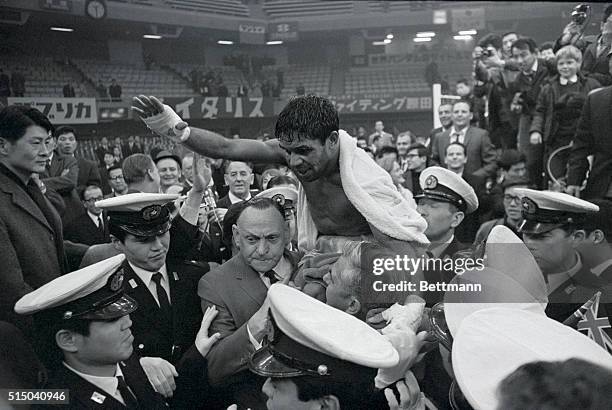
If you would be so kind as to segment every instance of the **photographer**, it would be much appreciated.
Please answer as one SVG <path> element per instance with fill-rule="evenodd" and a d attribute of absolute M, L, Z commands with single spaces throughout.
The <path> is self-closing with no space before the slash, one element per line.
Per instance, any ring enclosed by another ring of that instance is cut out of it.
<path fill-rule="evenodd" d="M 600 25 L 600 34 L 594 39 L 591 35 L 588 38 L 582 37 L 590 19 L 591 10 L 589 5 L 581 4 L 574 8 L 572 15 L 572 21 L 565 27 L 561 36 L 556 42 L 554 50 L 555 52 L 566 45 L 573 45 L 582 51 L 583 58 L 581 68 L 581 72 L 588 77 L 593 78 L 600 82 L 603 86 L 612 85 L 612 75 L 610 67 L 610 57 L 612 54 L 611 43 L 612 45 L 612 6 L 608 6 L 604 11 Z"/>
<path fill-rule="evenodd" d="M 509 87 L 509 93 L 513 96 L 510 106 L 511 111 L 519 115 L 518 140 L 518 150 L 526 155 L 528 172 L 532 183 L 540 189 L 544 189 L 543 184 L 543 156 L 541 144 L 534 145 L 530 144 L 530 128 L 536 108 L 536 104 L 541 89 L 555 73 L 546 61 L 537 58 L 537 47 L 535 41 L 530 38 L 524 37 L 519 39 L 512 45 L 512 53 L 519 65 L 520 71 L 516 78 Z"/>
<path fill-rule="evenodd" d="M 508 149 L 516 147 L 516 135 L 518 123 L 517 117 L 510 112 L 510 102 L 512 97 L 508 92 L 508 87 L 514 80 L 518 74 L 518 67 L 514 61 L 507 59 L 503 60 L 502 43 L 502 38 L 494 34 L 489 34 L 480 40 L 473 53 L 474 65 L 474 76 L 476 81 L 473 92 L 476 98 L 482 98 L 488 100 L 488 112 L 483 115 L 486 120 L 486 128 L 489 132 L 492 143 L 498 148 Z"/>

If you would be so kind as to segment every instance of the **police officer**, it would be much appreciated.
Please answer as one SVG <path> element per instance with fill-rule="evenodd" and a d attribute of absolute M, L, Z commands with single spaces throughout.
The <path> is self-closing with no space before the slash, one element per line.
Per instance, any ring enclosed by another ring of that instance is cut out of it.
<path fill-rule="evenodd" d="M 167 259 L 167 255 L 170 244 L 170 232 L 171 220 L 169 204 L 179 196 L 174 194 L 133 193 L 96 202 L 96 206 L 107 211 L 109 218 L 109 229 L 114 247 L 126 256 L 124 264 L 126 294 L 136 300 L 141 308 L 133 316 L 134 347 L 140 355 L 162 358 L 172 363 L 176 363 L 183 353 L 193 344 L 202 319 L 199 298 L 197 294 L 197 284 L 204 271 L 189 269 L 179 261 Z"/>
<path fill-rule="evenodd" d="M 584 258 L 577 249 L 587 236 L 583 228 L 587 214 L 596 214 L 600 208 L 594 204 L 563 193 L 548 191 L 540 191 L 524 188 L 515 189 L 522 197 L 522 215 L 524 220 L 517 229 L 523 235 L 523 241 L 531 252 L 542 271 L 547 282 L 549 303 L 546 310 L 547 316 L 562 322 L 597 292 L 597 288 L 585 282 L 580 278 L 590 277 L 590 270 L 584 262 Z"/>
<path fill-rule="evenodd" d="M 68 401 L 57 408 L 144 409 L 161 409 L 166 407 L 162 397 L 154 391 L 133 350 L 132 343 L 134 339 L 131 331 L 132 321 L 130 315 L 136 311 L 139 303 L 124 293 L 123 255 L 118 255 L 80 270 L 60 277 L 24 296 L 15 304 L 15 311 L 19 314 L 33 315 L 37 337 L 39 355 L 47 365 L 50 375 L 46 388 L 53 389 L 68 389 Z"/>
<path fill-rule="evenodd" d="M 268 378 L 261 391 L 268 397 L 267 409 L 300 409 L 315 408 L 336 409 L 363 409 L 386 408 L 385 399 L 381 392 L 374 389 L 378 368 L 388 369 L 399 365 L 400 357 L 392 344 L 383 336 L 363 322 L 346 313 L 325 304 L 287 285 L 275 284 L 270 287 L 268 294 L 270 305 L 270 332 L 264 340 L 262 348 L 252 353 L 249 362 L 249 367 L 254 373 Z M 304 320 L 305 316 L 313 320 Z"/>
<path fill-rule="evenodd" d="M 473 188 L 457 174 L 444 168 L 435 166 L 427 168 L 421 173 L 419 181 L 423 192 L 416 196 L 418 205 L 417 210 L 427 222 L 428 226 L 425 233 L 431 244 L 427 252 L 428 256 L 440 259 L 450 258 L 458 251 L 465 249 L 470 245 L 459 243 L 455 237 L 455 230 L 462 222 L 466 214 L 474 212 L 478 207 L 478 200 Z M 454 277 L 454 272 L 441 269 L 433 270 L 424 270 L 425 278 L 429 283 L 442 282 L 449 282 Z M 438 292 L 434 294 L 428 294 L 426 299 L 429 305 L 442 301 L 442 293 Z"/>

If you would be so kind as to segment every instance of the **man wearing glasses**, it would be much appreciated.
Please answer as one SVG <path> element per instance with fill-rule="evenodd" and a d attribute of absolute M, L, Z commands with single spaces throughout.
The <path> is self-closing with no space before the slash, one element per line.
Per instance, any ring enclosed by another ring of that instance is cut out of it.
<path fill-rule="evenodd" d="M 498 225 L 503 225 L 507 227 L 520 237 L 522 236 L 518 232 L 518 227 L 522 220 L 521 210 L 522 211 L 521 201 L 522 197 L 519 188 L 525 188 L 529 187 L 529 180 L 524 177 L 509 177 L 504 180 L 501 185 L 503 190 L 503 197 L 504 217 L 491 220 L 483 223 L 480 227 L 476 235 L 475 244 L 481 243 L 486 239 L 493 228 Z"/>
<path fill-rule="evenodd" d="M 102 191 L 100 187 L 92 185 L 85 188 L 82 194 L 82 201 L 85 211 L 64 229 L 64 236 L 66 239 L 76 243 L 82 243 L 90 246 L 95 244 L 110 243 L 110 239 L 106 215 L 102 211 L 102 209 L 96 207 L 95 202 L 103 199 Z"/>
<path fill-rule="evenodd" d="M 108 176 L 109 184 L 112 190 L 111 193 L 104 196 L 104 199 L 109 198 L 120 196 L 128 193 L 128 187 L 123 175 L 123 171 L 120 165 L 112 165 L 108 170 Z"/>

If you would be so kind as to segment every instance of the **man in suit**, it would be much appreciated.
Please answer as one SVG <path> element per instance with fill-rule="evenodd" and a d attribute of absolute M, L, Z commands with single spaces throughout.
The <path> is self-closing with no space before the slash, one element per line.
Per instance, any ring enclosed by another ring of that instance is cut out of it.
<path fill-rule="evenodd" d="M 438 112 L 441 126 L 433 129 L 430 133 L 428 137 L 421 143 L 431 150 L 433 145 L 436 138 L 439 134 L 448 130 L 453 124 L 452 119 L 452 104 L 448 103 L 442 103 L 438 108 Z"/>
<path fill-rule="evenodd" d="M 519 66 L 520 71 L 516 78 L 509 86 L 509 92 L 512 97 L 512 101 L 510 107 L 513 112 L 520 115 L 518 133 L 518 149 L 526 155 L 529 176 L 533 184 L 540 189 L 544 189 L 543 166 L 543 144 L 534 145 L 530 143 L 530 134 L 531 124 L 535 113 L 537 100 L 541 89 L 554 73 L 553 69 L 546 61 L 537 58 L 537 47 L 535 42 L 532 38 L 523 37 L 515 41 L 512 46 L 512 53 Z"/>
<path fill-rule="evenodd" d="M 229 208 L 230 205 L 241 201 L 248 201 L 251 197 L 250 187 L 254 180 L 252 169 L 247 163 L 238 161 L 231 161 L 227 163 L 225 170 L 225 184 L 229 186 L 229 191 L 227 195 L 223 197 L 216 203 L 219 208 Z"/>
<path fill-rule="evenodd" d="M 271 198 L 256 198 L 247 203 L 233 228 L 234 241 L 239 245 L 239 252 L 227 262 L 203 277 L 200 281 L 198 292 L 202 301 L 202 307 L 215 306 L 220 312 L 211 325 L 211 331 L 221 333 L 221 339 L 213 348 L 207 358 L 210 384 L 233 396 L 232 402 L 238 403 L 239 408 L 266 409 L 265 400 L 261 395 L 261 388 L 265 379 L 250 374 L 247 367 L 249 355 L 260 347 L 264 336 L 268 306 L 266 295 L 270 285 L 279 281 L 288 281 L 295 270 L 295 261 L 283 256 L 289 240 L 289 228 L 284 217 L 284 212 Z"/>
<path fill-rule="evenodd" d="M 82 408 L 111 409 L 163 409 L 167 408 L 162 396 L 154 391 L 137 356 L 133 354 L 132 316 L 138 307 L 138 303 L 124 293 L 124 275 L 121 269 L 124 256 L 119 255 L 87 268 L 55 279 L 44 286 L 22 297 L 15 306 L 15 312 L 24 315 L 33 315 L 37 337 L 38 351 L 50 374 L 45 389 L 67 389 L 70 393 L 66 401 L 52 408 Z"/>
<path fill-rule="evenodd" d="M 41 181 L 49 188 L 56 192 L 62 197 L 65 207 L 64 211 L 60 215 L 62 219 L 62 223 L 66 224 L 71 221 L 81 208 L 79 196 L 76 189 L 77 187 L 79 171 L 77 158 L 70 156 L 65 156 L 56 151 L 57 142 L 54 138 L 54 151 L 51 152 L 50 158 L 44 172 L 40 174 Z"/>
<path fill-rule="evenodd" d="M 481 212 L 486 212 L 489 206 L 489 202 L 486 194 L 485 179 L 476 175 L 470 174 L 465 171 L 465 165 L 468 159 L 466 155 L 466 148 L 462 143 L 454 142 L 447 146 L 444 162 L 447 168 L 459 176 L 472 187 L 478 199 L 479 206 L 475 211 L 465 215 L 463 221 L 455 230 L 455 235 L 461 243 L 471 244 L 474 240 L 479 226 L 481 222 L 480 219 Z"/>
<path fill-rule="evenodd" d="M 376 145 L 378 149 L 382 148 L 384 146 L 393 146 L 393 135 L 384 131 L 384 126 L 383 121 L 376 121 L 375 126 L 375 132 L 371 134 L 368 138 L 369 146 Z"/>
<path fill-rule="evenodd" d="M 137 153 L 144 153 L 144 151 L 141 144 L 136 142 L 133 135 L 132 137 L 131 134 L 128 138 L 127 142 L 122 144 L 121 146 L 123 158 L 126 158 L 131 155 Z"/>
<path fill-rule="evenodd" d="M 112 190 L 109 179 L 109 170 L 115 166 L 120 165 L 116 162 L 115 158 L 111 152 L 105 152 L 103 156 L 103 166 L 99 167 L 99 171 L 101 178 L 101 187 L 105 196 L 112 192 Z"/>
<path fill-rule="evenodd" d="M 108 222 L 106 216 L 101 209 L 95 206 L 95 202 L 99 201 L 103 199 L 102 191 L 98 186 L 90 185 L 84 189 L 81 195 L 83 205 L 85 209 L 85 213 L 81 211 L 80 215 L 64 228 L 64 237 L 72 242 L 90 245 L 105 243 L 111 242 L 108 229 Z"/>
<path fill-rule="evenodd" d="M 96 163 L 87 159 L 78 157 L 77 161 L 79 172 L 77 182 L 77 190 L 81 191 L 86 187 L 90 185 L 96 185 L 100 186 L 101 181 L 99 171 Z M 76 134 L 74 128 L 67 126 L 62 126 L 57 128 L 54 134 L 56 139 L 57 148 L 57 152 L 62 155 L 71 157 L 75 157 L 75 153 L 77 146 Z"/>
<path fill-rule="evenodd" d="M 95 150 L 96 155 L 101 166 L 104 165 L 104 156 L 106 152 L 111 152 L 112 154 L 112 149 L 109 144 L 108 139 L 107 137 L 102 137 L 100 141 L 100 144 Z"/>
<path fill-rule="evenodd" d="M 124 178 L 122 167 L 119 165 L 114 165 L 107 169 L 108 175 L 108 183 L 113 191 L 105 196 L 105 198 L 121 196 L 127 194 L 129 189 Z"/>
<path fill-rule="evenodd" d="M 413 196 L 418 195 L 422 192 L 419 181 L 421 172 L 428 166 L 429 154 L 429 149 L 423 145 L 418 143 L 416 143 L 409 146 L 405 158 L 405 171 L 403 167 L 404 184 L 402 185 L 413 193 Z"/>
<path fill-rule="evenodd" d="M 68 271 L 64 251 L 61 219 L 41 190 L 46 187 L 32 178 L 32 173 L 43 173 L 53 148 L 52 132 L 53 128 L 48 119 L 38 110 L 22 106 L 9 106 L 0 110 L 0 250 L 0 264 L 2 271 L 0 278 L 0 319 L 14 323 L 29 335 L 31 328 L 23 319 L 14 315 L 13 306 L 20 297 Z"/>
<path fill-rule="evenodd" d="M 612 107 L 612 86 L 593 91 L 588 95 L 579 121 L 570 154 L 568 166 L 567 193 L 577 197 L 582 197 L 589 199 L 612 197 L 612 138 L 610 134 L 612 130 L 612 119 L 610 107 Z M 579 191 L 583 182 L 588 172 L 587 182 L 584 192 Z M 593 155 L 592 167 L 589 172 L 589 161 L 587 159 L 588 155 Z"/>
<path fill-rule="evenodd" d="M 467 160 L 465 167 L 465 172 L 484 178 L 494 178 L 497 167 L 497 154 L 490 140 L 486 131 L 479 128 L 470 126 L 470 121 L 472 117 L 471 108 L 469 102 L 458 100 L 453 105 L 452 119 L 453 123 L 450 129 L 439 134 L 432 148 L 432 158 L 435 163 L 442 164 L 448 145 L 452 142 L 458 142 L 466 146 L 467 154 Z"/>

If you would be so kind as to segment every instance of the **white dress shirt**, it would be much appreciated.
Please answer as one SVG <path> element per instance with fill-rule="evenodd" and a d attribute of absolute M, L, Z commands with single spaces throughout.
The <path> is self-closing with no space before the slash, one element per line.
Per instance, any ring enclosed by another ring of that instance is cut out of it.
<path fill-rule="evenodd" d="M 456 130 L 454 126 L 452 126 L 450 130 L 450 137 L 449 141 L 450 143 L 457 142 L 464 144 L 465 138 L 466 133 L 469 126 L 466 127 L 461 130 Z M 459 134 L 457 140 L 455 140 L 455 134 Z"/>
<path fill-rule="evenodd" d="M 230 191 L 228 193 L 231 204 L 233 204 L 244 201 L 247 201 L 251 199 L 251 196 L 250 191 L 245 199 L 240 198 L 235 195 Z"/>
<path fill-rule="evenodd" d="M 291 275 L 293 267 L 290 261 L 284 256 L 282 256 L 278 263 L 273 269 L 275 271 L 276 277 L 279 281 L 283 280 L 287 275 Z M 255 339 L 250 330 L 247 323 L 247 331 L 251 344 L 257 349 L 261 348 L 261 343 Z M 270 288 L 271 284 L 269 278 L 265 276 L 265 273 L 258 273 L 262 281 L 267 288 Z"/>
<path fill-rule="evenodd" d="M 89 375 L 78 371 L 67 364 L 68 363 L 63 362 L 63 365 L 71 371 L 75 373 L 79 376 L 107 393 L 111 396 L 125 405 L 125 402 L 118 389 L 118 383 L 117 376 L 123 376 L 120 366 L 117 364 L 115 375 L 106 377 Z"/>
<path fill-rule="evenodd" d="M 99 224 L 100 220 L 99 218 L 102 218 L 102 213 L 98 215 L 96 215 L 92 213 L 89 211 L 87 211 L 87 214 L 92 221 L 93 221 L 95 226 L 99 228 L 100 228 Z M 103 221 L 102 223 L 104 223 Z"/>
<path fill-rule="evenodd" d="M 157 287 L 156 283 L 152 280 L 152 276 L 158 272 L 150 272 L 136 266 L 130 262 L 128 262 L 136 274 L 144 283 L 159 306 L 159 301 L 157 295 Z M 170 289 L 169 284 L 169 280 L 167 272 L 166 265 L 164 264 L 159 271 L 162 275 L 162 280 L 161 282 L 162 286 L 165 290 L 168 297 L 168 301 L 171 302 Z"/>
<path fill-rule="evenodd" d="M 568 79 L 561 77 L 559 79 L 561 85 L 567 85 L 568 83 L 573 84 L 577 82 L 578 81 L 578 77 L 577 74 L 574 74 L 573 76 Z"/>

